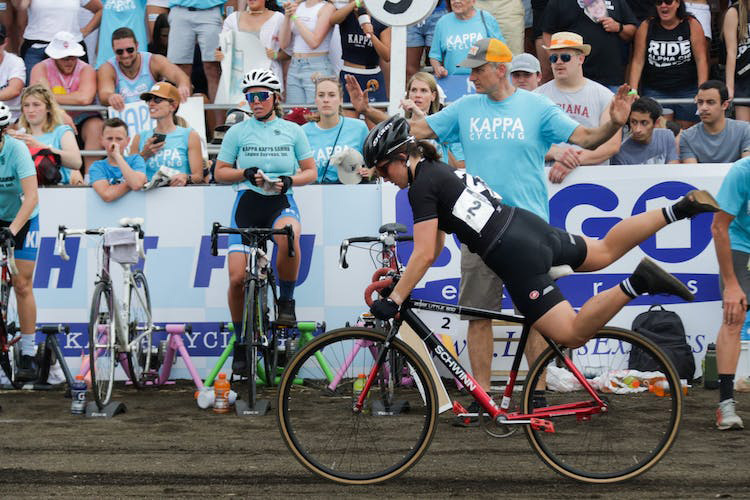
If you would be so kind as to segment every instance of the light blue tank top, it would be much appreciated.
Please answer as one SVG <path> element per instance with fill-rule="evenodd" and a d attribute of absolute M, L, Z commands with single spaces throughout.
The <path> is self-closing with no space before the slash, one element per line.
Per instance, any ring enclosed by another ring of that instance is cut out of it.
<path fill-rule="evenodd" d="M 148 41 L 144 20 L 146 13 L 146 2 L 139 0 L 104 0 L 101 23 L 99 30 L 99 38 L 98 49 L 95 67 L 97 69 L 105 62 L 114 57 L 111 41 L 111 33 L 121 27 L 129 27 L 135 34 L 137 43 L 141 47 L 147 47 Z"/>
<path fill-rule="evenodd" d="M 34 136 L 38 141 L 55 149 L 61 149 L 61 138 L 66 131 L 74 132 L 71 127 L 67 125 L 60 124 L 50 132 Z M 70 169 L 64 166 L 60 170 L 62 178 L 61 184 L 70 184 Z"/>
<path fill-rule="evenodd" d="M 140 71 L 134 79 L 130 79 L 122 73 L 118 64 L 114 57 L 110 58 L 107 62 L 111 64 L 115 70 L 116 74 L 116 80 L 115 91 L 123 97 L 125 103 L 134 102 L 140 100 L 141 93 L 148 91 L 156 83 L 150 71 L 150 62 L 151 54 L 148 52 L 138 52 L 141 56 L 141 66 Z"/>
<path fill-rule="evenodd" d="M 191 174 L 188 153 L 189 136 L 191 129 L 178 126 L 174 131 L 166 135 L 163 148 L 154 155 L 146 160 L 146 174 L 149 181 L 162 165 L 178 170 L 182 173 Z M 142 132 L 140 137 L 139 150 L 143 150 L 146 141 L 154 135 L 154 129 Z"/>

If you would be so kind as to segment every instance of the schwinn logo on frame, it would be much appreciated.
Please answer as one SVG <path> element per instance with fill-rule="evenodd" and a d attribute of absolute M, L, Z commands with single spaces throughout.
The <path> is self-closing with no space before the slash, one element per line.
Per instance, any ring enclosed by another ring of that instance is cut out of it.
<path fill-rule="evenodd" d="M 476 390 L 476 384 L 444 348 L 439 343 L 435 348 L 435 354 L 442 360 L 445 365 L 463 385 L 471 391 Z"/>

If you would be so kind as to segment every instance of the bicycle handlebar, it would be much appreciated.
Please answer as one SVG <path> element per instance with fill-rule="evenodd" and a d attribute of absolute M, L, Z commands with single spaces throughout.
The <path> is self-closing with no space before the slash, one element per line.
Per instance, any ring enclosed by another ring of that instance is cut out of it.
<path fill-rule="evenodd" d="M 413 241 L 413 236 L 409 235 L 397 235 L 390 233 L 384 233 L 376 237 L 370 236 L 354 237 L 343 240 L 340 246 L 339 268 L 343 269 L 347 269 L 349 266 L 346 260 L 346 253 L 347 255 L 349 245 L 353 243 L 381 243 L 386 247 L 393 246 L 396 242 Z"/>
<path fill-rule="evenodd" d="M 63 333 L 67 334 L 70 333 L 70 329 L 68 325 L 59 324 L 57 325 L 42 325 L 39 329 L 40 332 L 44 334 L 50 334 Z"/>
<path fill-rule="evenodd" d="M 260 236 L 262 240 L 266 240 L 275 235 L 287 235 L 288 255 L 291 258 L 296 255 L 294 248 L 294 232 L 291 225 L 285 225 L 282 229 L 270 228 L 234 228 L 221 226 L 218 222 L 214 222 L 212 227 L 211 236 L 211 253 L 214 257 L 218 255 L 218 234 L 237 234 L 245 236 Z"/>
<path fill-rule="evenodd" d="M 58 232 L 55 247 L 55 253 L 59 254 L 64 261 L 69 261 L 69 255 L 67 254 L 64 242 L 67 236 L 76 235 L 103 235 L 108 228 L 86 229 L 70 229 L 63 225 L 58 225 Z M 145 260 L 145 251 L 143 243 L 145 234 L 141 226 L 144 221 L 142 218 L 122 218 L 118 221 L 121 227 L 132 228 L 137 235 L 136 247 L 140 258 Z"/>
<path fill-rule="evenodd" d="M 5 254 L 6 258 L 7 265 L 11 275 L 17 275 L 18 271 L 15 261 L 14 254 L 14 250 L 15 244 L 14 240 L 10 239 L 3 242 L 3 253 Z"/>

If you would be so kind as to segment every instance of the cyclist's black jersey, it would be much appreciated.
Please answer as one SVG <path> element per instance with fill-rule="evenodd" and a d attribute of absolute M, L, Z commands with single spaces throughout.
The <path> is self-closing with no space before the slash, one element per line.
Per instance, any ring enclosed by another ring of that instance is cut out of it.
<path fill-rule="evenodd" d="M 501 197 L 493 191 L 478 177 L 471 176 L 463 170 L 458 170 L 442 162 L 423 159 L 416 167 L 414 176 L 408 195 L 415 223 L 438 218 L 438 228 L 447 233 L 452 233 L 473 252 L 484 257 L 500 239 L 512 219 L 514 208 L 501 203 Z"/>

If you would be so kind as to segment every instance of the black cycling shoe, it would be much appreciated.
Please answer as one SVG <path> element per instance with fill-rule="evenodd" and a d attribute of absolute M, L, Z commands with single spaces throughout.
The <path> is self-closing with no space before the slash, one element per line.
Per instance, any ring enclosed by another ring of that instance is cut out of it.
<path fill-rule="evenodd" d="M 247 365 L 246 360 L 247 344 L 243 343 L 236 342 L 234 345 L 234 351 L 232 365 L 232 370 L 234 374 L 241 375 L 247 375 Z"/>
<path fill-rule="evenodd" d="M 671 274 L 659 267 L 655 262 L 644 256 L 632 276 L 637 276 L 644 281 L 647 286 L 647 291 L 650 295 L 659 294 L 677 295 L 687 301 L 694 301 L 694 296 L 686 286 L 686 285 Z"/>
<path fill-rule="evenodd" d="M 38 379 L 38 371 L 36 362 L 34 356 L 26 355 L 22 355 L 16 371 L 16 379 L 20 381 L 30 381 Z"/>
<path fill-rule="evenodd" d="M 277 325 L 293 327 L 296 326 L 295 300 L 293 299 L 278 299 L 278 315 L 276 321 Z"/>
<path fill-rule="evenodd" d="M 708 191 L 702 190 L 691 190 L 682 199 L 675 204 L 675 208 L 676 208 L 690 218 L 702 213 L 711 212 L 716 212 L 720 210 L 718 203 Z"/>

